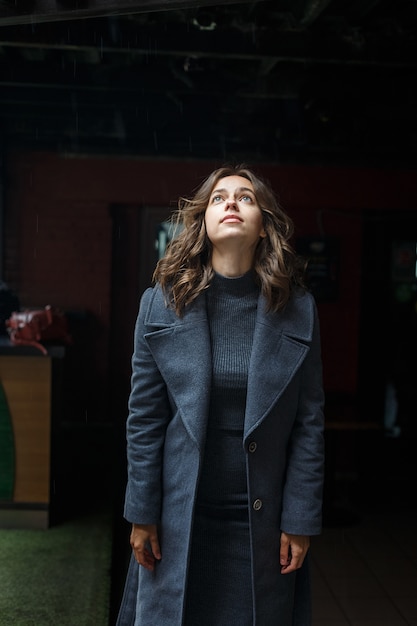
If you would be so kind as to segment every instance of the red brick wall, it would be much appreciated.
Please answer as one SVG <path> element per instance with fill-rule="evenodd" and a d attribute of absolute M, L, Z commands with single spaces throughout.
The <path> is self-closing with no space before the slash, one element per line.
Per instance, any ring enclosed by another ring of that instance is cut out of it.
<path fill-rule="evenodd" d="M 54 305 L 70 310 L 86 310 L 96 321 L 93 366 L 97 374 L 97 384 L 105 388 L 108 369 L 108 339 L 110 314 L 111 224 L 109 208 L 113 203 L 128 203 L 152 206 L 175 206 L 178 196 L 191 193 L 206 174 L 219 164 L 208 162 L 149 161 L 130 158 L 83 157 L 42 153 L 16 153 L 9 154 L 7 166 L 5 278 L 18 293 L 23 307 Z M 355 392 L 357 376 L 361 234 L 361 211 L 367 209 L 413 209 L 417 203 L 417 191 L 414 172 L 389 170 L 265 165 L 256 168 L 268 178 L 279 193 L 283 206 L 294 218 L 297 235 L 340 237 L 342 257 L 340 272 L 340 299 L 336 302 L 320 304 L 326 387 L 331 390 Z"/>

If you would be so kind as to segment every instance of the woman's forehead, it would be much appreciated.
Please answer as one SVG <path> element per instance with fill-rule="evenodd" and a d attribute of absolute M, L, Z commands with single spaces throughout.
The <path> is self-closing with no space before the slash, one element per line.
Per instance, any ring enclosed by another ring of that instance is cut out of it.
<path fill-rule="evenodd" d="M 230 189 L 237 188 L 248 189 L 254 192 L 254 187 L 250 180 L 245 177 L 236 175 L 231 175 L 224 177 L 220 178 L 213 186 L 212 191 L 219 189 Z"/>

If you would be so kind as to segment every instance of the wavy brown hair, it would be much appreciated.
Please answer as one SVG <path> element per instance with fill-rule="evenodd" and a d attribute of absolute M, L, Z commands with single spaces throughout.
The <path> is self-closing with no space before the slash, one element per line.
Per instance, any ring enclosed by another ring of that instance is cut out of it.
<path fill-rule="evenodd" d="M 180 197 L 178 207 L 171 219 L 175 229 L 182 230 L 169 244 L 163 258 L 158 262 L 153 277 L 161 286 L 166 295 L 168 303 L 180 316 L 186 306 L 210 285 L 214 272 L 211 262 L 212 245 L 207 235 L 205 225 L 205 213 L 213 189 L 220 179 L 230 176 L 242 176 L 252 183 L 257 202 L 261 210 L 266 237 L 260 238 L 255 253 L 253 268 L 262 293 L 266 299 L 269 310 L 278 311 L 285 306 L 293 289 L 297 287 L 304 287 L 303 274 L 304 265 L 294 251 L 290 243 L 294 229 L 292 220 L 282 209 L 269 183 L 244 165 L 222 167 L 212 172 L 197 189 L 191 198 Z"/>

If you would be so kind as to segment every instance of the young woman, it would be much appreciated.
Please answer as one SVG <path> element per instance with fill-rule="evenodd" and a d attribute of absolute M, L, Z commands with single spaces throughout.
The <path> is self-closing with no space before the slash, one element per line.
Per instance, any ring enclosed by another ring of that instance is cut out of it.
<path fill-rule="evenodd" d="M 307 626 L 311 623 L 307 557 L 310 536 L 320 532 L 323 471 L 323 403 L 319 331 L 314 300 L 304 288 L 299 260 L 291 248 L 292 222 L 279 206 L 270 186 L 247 167 L 220 167 L 205 180 L 192 199 L 180 199 L 177 217 L 183 228 L 155 269 L 155 285 L 143 294 L 136 326 L 132 381 L 127 429 L 128 479 L 124 515 L 131 524 L 132 558 L 118 622 L 119 626 Z"/>

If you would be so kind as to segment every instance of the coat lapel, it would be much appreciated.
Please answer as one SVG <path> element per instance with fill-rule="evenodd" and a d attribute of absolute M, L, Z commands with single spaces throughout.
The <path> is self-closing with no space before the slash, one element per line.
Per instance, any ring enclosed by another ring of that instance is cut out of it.
<path fill-rule="evenodd" d="M 205 296 L 201 295 L 186 310 L 182 318 L 178 318 L 172 311 L 159 303 L 148 316 L 147 326 L 154 326 L 153 330 L 146 335 L 146 339 L 158 366 L 165 380 L 169 392 L 178 408 L 185 427 L 191 437 L 201 450 L 204 446 L 210 394 L 212 369 L 211 358 L 210 337 L 205 302 Z"/>
<path fill-rule="evenodd" d="M 210 338 L 205 295 L 199 296 L 180 319 L 163 304 L 162 296 L 156 292 L 156 303 L 150 307 L 146 322 L 150 332 L 145 336 L 157 364 L 167 384 L 168 390 L 180 412 L 185 427 L 201 451 L 204 445 L 210 398 L 212 370 Z M 300 366 L 308 351 L 308 345 L 312 338 L 313 310 L 301 308 L 295 298 L 279 313 L 267 312 L 264 298 L 260 295 L 249 369 L 244 434 L 247 438 L 269 412 L 279 399 Z"/>
<path fill-rule="evenodd" d="M 306 316 L 300 315 L 300 307 L 295 312 L 295 305 L 292 300 L 284 310 L 278 313 L 267 312 L 265 299 L 261 295 L 258 302 L 258 309 L 251 358 L 249 367 L 247 401 L 246 408 L 244 434 L 247 438 L 257 426 L 271 410 L 273 406 L 279 399 L 300 366 L 308 350 L 307 342 L 311 341 L 312 327 L 312 316 L 308 311 Z"/>

